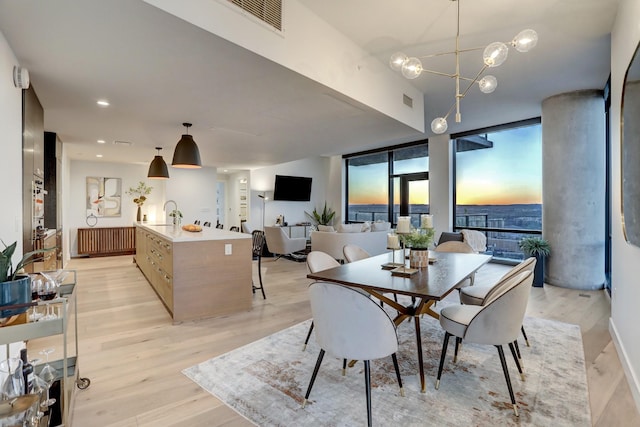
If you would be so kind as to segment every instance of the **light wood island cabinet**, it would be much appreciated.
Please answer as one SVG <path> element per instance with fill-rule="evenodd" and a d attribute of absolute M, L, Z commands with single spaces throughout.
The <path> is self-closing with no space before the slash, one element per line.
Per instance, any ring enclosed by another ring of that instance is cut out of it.
<path fill-rule="evenodd" d="M 251 235 L 205 227 L 201 232 L 191 233 L 174 226 L 137 224 L 136 233 L 136 263 L 168 310 L 175 322 L 200 318 L 221 316 L 250 309 L 252 304 L 251 280 L 252 276 Z"/>

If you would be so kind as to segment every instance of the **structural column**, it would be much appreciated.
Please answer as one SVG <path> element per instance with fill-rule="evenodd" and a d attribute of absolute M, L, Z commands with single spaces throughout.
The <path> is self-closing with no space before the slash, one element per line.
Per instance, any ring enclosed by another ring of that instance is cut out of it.
<path fill-rule="evenodd" d="M 597 289 L 603 287 L 605 280 L 604 268 L 605 256 L 605 121 L 603 93 L 598 90 L 584 90 L 553 96 L 544 100 L 542 104 L 543 174 L 543 237 L 549 241 L 552 252 L 546 263 L 545 283 L 575 289 Z"/>

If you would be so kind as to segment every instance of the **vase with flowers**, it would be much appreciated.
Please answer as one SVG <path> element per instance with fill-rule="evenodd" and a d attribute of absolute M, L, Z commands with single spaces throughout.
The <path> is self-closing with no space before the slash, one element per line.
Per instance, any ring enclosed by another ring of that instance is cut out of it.
<path fill-rule="evenodd" d="M 127 192 L 130 196 L 134 196 L 133 202 L 137 205 L 137 212 L 136 221 L 140 223 L 142 215 L 141 208 L 146 200 L 146 196 L 150 194 L 153 187 L 146 185 L 144 181 L 140 181 L 137 187 L 130 187 Z"/>

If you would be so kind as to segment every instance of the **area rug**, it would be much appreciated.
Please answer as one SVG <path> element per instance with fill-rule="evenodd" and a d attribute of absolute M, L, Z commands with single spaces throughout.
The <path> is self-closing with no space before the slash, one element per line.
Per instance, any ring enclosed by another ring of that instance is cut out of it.
<path fill-rule="evenodd" d="M 406 395 L 400 396 L 391 358 L 371 361 L 373 421 L 375 425 L 433 426 L 500 426 L 509 425 L 532 426 L 591 426 L 584 356 L 579 326 L 554 321 L 526 317 L 524 324 L 531 344 L 528 348 L 521 339 L 520 344 L 527 378 L 522 382 L 508 349 L 506 355 L 514 390 L 520 409 L 520 418 L 514 416 L 496 347 L 463 344 L 456 364 L 452 363 L 453 345 L 451 341 L 439 390 L 434 387 L 442 344 L 443 334 L 438 321 L 426 316 L 421 321 L 425 374 L 427 385 L 426 393 L 420 393 L 414 324 L 406 321 L 397 328 L 400 346 L 398 357 Z M 346 376 L 342 376 L 342 361 L 326 354 L 306 407 L 300 407 L 320 349 L 312 338 L 305 352 L 301 351 L 310 321 L 306 321 L 225 354 L 184 370 L 185 375 L 256 425 L 265 426 L 353 426 L 366 424 L 366 409 L 362 361 L 347 370 Z"/>

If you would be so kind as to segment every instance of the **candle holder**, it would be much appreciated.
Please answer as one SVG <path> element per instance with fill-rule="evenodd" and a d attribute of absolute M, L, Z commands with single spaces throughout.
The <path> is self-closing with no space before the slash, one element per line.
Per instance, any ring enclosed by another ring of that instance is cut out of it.
<path fill-rule="evenodd" d="M 399 250 L 403 250 L 403 256 L 404 254 L 404 249 L 401 243 L 400 239 L 391 239 L 391 237 L 399 237 L 394 234 L 390 234 L 387 242 L 387 250 L 392 250 L 392 262 L 386 263 L 382 265 L 382 268 L 390 270 L 399 267 L 404 266 L 404 262 L 400 263 L 396 262 L 396 257 L 395 253 Z M 396 243 L 397 241 L 397 245 L 391 246 L 392 244 Z M 404 259 L 401 260 L 404 261 Z"/>

